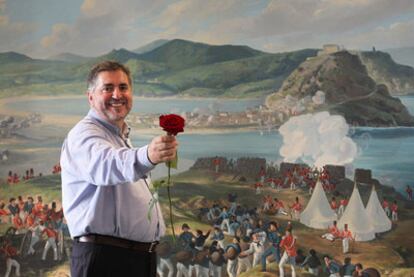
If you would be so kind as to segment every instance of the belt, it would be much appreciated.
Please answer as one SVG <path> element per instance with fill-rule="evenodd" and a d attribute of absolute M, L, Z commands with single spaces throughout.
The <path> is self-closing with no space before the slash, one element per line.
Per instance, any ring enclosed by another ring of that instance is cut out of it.
<path fill-rule="evenodd" d="M 77 237 L 74 240 L 77 242 L 83 242 L 99 244 L 107 245 L 129 249 L 141 252 L 146 252 L 150 253 L 155 252 L 156 247 L 159 243 L 158 241 L 150 242 L 140 242 L 109 236 L 93 234 L 88 234 L 90 235 L 85 235 Z"/>

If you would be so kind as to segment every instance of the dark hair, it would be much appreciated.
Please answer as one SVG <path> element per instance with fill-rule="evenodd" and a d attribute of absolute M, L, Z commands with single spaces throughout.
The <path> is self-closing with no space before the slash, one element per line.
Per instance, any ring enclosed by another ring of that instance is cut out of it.
<path fill-rule="evenodd" d="M 278 228 L 278 223 L 276 221 L 272 221 L 269 223 L 269 228 L 272 224 L 275 228 Z"/>
<path fill-rule="evenodd" d="M 310 249 L 309 251 L 310 255 L 315 256 L 316 255 L 316 251 L 314 249 Z"/>
<path fill-rule="evenodd" d="M 351 257 L 345 257 L 344 262 L 344 264 L 350 264 L 351 262 Z"/>
<path fill-rule="evenodd" d="M 360 267 L 358 268 L 363 269 L 363 267 L 361 263 L 357 263 L 356 265 L 355 263 L 355 267 Z"/>
<path fill-rule="evenodd" d="M 127 76 L 129 84 L 130 85 L 132 85 L 132 79 L 131 74 L 129 68 L 122 64 L 118 62 L 114 61 L 103 61 L 93 66 L 88 75 L 87 82 L 87 86 L 88 90 L 91 90 L 96 84 L 96 80 L 99 74 L 100 73 L 106 71 L 110 71 L 112 72 L 120 70 L 124 72 Z"/>

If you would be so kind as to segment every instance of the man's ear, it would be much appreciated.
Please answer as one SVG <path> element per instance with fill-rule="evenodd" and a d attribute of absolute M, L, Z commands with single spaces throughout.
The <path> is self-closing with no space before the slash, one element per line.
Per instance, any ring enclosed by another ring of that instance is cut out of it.
<path fill-rule="evenodd" d="M 87 94 L 89 104 L 91 104 L 93 100 L 93 93 L 89 90 L 86 91 L 86 96 Z"/>

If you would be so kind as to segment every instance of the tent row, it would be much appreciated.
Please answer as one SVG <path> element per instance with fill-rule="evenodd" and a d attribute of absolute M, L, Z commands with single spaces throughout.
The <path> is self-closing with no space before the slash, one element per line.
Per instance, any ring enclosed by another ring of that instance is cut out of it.
<path fill-rule="evenodd" d="M 350 200 L 337 225 L 341 227 L 348 223 L 348 227 L 354 235 L 356 241 L 368 241 L 375 238 L 375 233 L 385 232 L 391 229 L 392 224 L 381 205 L 381 204 L 374 186 L 367 205 L 365 209 L 357 186 L 355 183 L 355 185 Z M 318 181 L 310 200 L 307 206 L 300 216 L 300 222 L 309 227 L 320 229 L 325 229 L 332 225 L 333 221 L 337 220 L 337 216 L 331 208 L 320 181 Z"/>

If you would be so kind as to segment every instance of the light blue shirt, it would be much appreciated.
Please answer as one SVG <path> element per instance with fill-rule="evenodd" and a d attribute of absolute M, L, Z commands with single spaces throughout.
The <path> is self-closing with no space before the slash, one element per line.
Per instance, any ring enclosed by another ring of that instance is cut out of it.
<path fill-rule="evenodd" d="M 62 194 L 64 214 L 67 221 L 71 237 L 75 237 L 87 234 L 97 234 L 108 235 L 143 242 L 151 242 L 160 238 L 165 232 L 165 225 L 158 202 L 151 211 L 151 220 L 148 219 L 148 213 L 153 197 L 149 188 L 152 184 L 147 175 L 155 166 L 148 160 L 147 151 L 148 146 L 137 148 L 132 147 L 128 138 L 129 127 L 124 133 L 117 127 L 100 118 L 92 108 L 86 117 L 81 120 L 69 133 L 63 144 L 60 161 L 62 169 Z"/>

